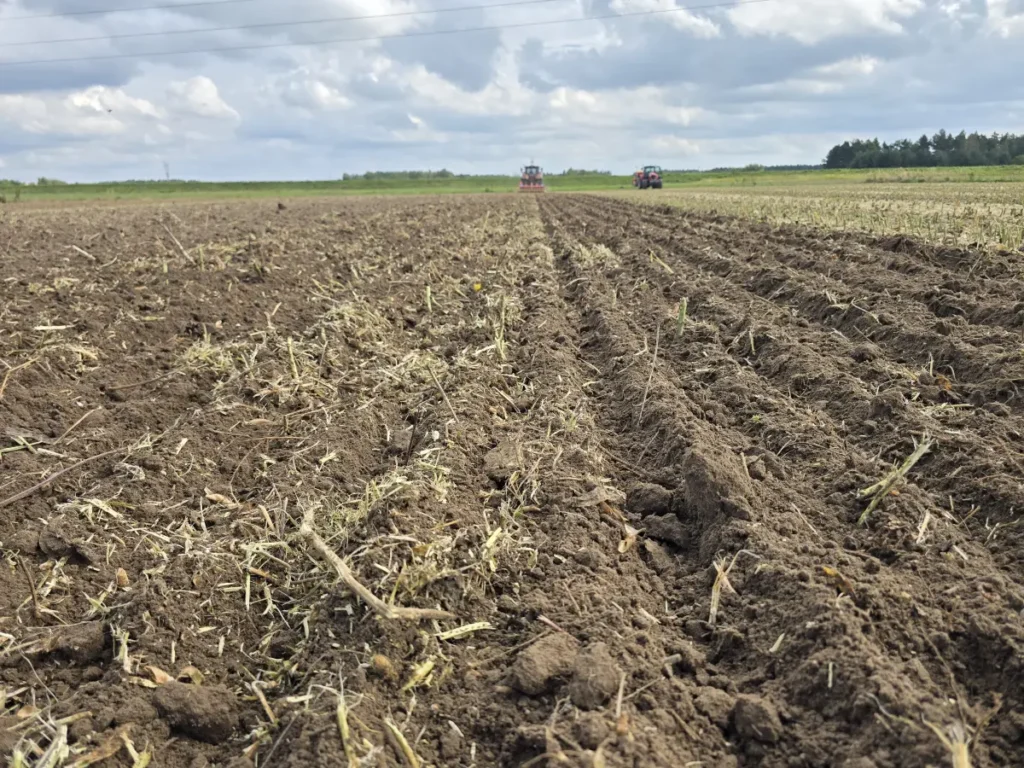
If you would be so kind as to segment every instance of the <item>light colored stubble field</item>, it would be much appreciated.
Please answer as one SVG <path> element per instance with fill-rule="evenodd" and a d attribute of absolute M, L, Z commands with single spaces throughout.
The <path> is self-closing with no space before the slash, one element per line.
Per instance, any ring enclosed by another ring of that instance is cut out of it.
<path fill-rule="evenodd" d="M 794 224 L 829 230 L 845 230 L 881 235 L 908 235 L 934 243 L 961 246 L 981 245 L 1000 249 L 1018 249 L 1024 246 L 1024 183 L 918 183 L 914 184 L 880 183 L 876 184 L 796 185 L 776 185 L 723 188 L 669 188 L 652 194 L 633 191 L 608 193 L 618 197 L 628 197 L 650 203 L 670 204 L 697 211 L 736 215 L 771 224 Z"/>

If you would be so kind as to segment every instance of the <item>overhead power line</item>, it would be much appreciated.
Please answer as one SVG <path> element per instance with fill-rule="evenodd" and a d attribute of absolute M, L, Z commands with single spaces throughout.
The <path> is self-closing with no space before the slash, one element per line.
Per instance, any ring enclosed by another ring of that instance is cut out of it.
<path fill-rule="evenodd" d="M 354 37 L 296 42 L 270 43 L 139 53 L 125 53 L 88 56 L 6 61 L 0 61 L 0 68 L 4 67 L 133 59 L 222 53 L 341 44 L 348 43 L 377 42 L 390 40 L 530 28 L 596 21 L 612 21 L 627 18 L 645 17 L 708 9 L 745 6 L 779 1 L 775 0 L 735 0 L 731 2 L 722 2 L 693 6 L 602 15 L 577 18 L 439 30 L 431 30 L 362 37 Z M 369 18 L 388 18 L 388 14 Z"/>
<path fill-rule="evenodd" d="M 130 8 L 110 8 L 48 13 L 6 17 L 2 19 L 4 23 L 12 21 L 96 15 L 106 15 L 142 12 L 211 6 L 232 5 L 254 2 L 259 0 L 201 0 L 194 2 L 164 4 Z"/>
<path fill-rule="evenodd" d="M 155 37 L 163 37 L 207 33 L 282 28 L 341 22 L 362 21 L 419 16 L 440 13 L 450 13 L 498 8 L 529 6 L 559 2 L 567 2 L 567 0 L 512 0 L 488 5 L 475 5 L 368 15 L 320 18 L 308 20 L 270 22 L 179 30 L 173 30 L 101 35 L 86 37 L 68 38 L 0 43 L 0 48 L 7 48 L 42 45 L 129 39 Z"/>

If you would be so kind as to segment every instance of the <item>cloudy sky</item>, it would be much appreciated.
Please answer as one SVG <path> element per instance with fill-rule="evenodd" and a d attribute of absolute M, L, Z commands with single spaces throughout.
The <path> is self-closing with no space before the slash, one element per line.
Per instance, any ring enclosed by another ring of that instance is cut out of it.
<path fill-rule="evenodd" d="M 42 175 L 77 181 L 163 177 L 166 162 L 173 177 L 205 179 L 335 179 L 345 172 L 446 167 L 456 172 L 514 172 L 533 157 L 550 172 L 573 166 L 627 172 L 647 161 L 675 168 L 818 162 L 836 141 L 857 136 L 903 137 L 944 129 L 1024 132 L 1024 0 L 552 0 L 0 0 L 0 176 L 30 180 Z"/>

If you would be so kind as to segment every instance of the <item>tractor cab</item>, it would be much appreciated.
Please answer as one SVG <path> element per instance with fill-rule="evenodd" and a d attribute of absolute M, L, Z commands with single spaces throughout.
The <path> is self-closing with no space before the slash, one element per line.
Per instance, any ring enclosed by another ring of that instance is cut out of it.
<path fill-rule="evenodd" d="M 642 170 L 635 172 L 633 179 L 633 185 L 639 189 L 646 189 L 650 188 L 659 189 L 663 187 L 663 172 L 660 166 L 652 165 L 647 165 L 642 168 Z"/>
<path fill-rule="evenodd" d="M 533 192 L 543 192 L 545 189 L 543 178 L 543 172 L 540 166 L 536 165 L 527 165 L 522 169 L 519 187 L 520 191 Z"/>

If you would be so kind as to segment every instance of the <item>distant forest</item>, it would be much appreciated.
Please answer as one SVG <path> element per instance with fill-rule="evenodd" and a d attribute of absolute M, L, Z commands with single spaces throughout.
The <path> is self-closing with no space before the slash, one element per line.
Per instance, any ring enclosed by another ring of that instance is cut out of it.
<path fill-rule="evenodd" d="M 876 139 L 847 141 L 832 148 L 823 163 L 828 169 L 859 168 L 928 167 L 1014 165 L 1024 165 L 1024 136 L 994 133 L 990 136 L 962 131 L 955 135 L 941 130 L 930 138 L 925 134 L 916 140 L 904 139 L 889 143 L 880 142 Z"/>

